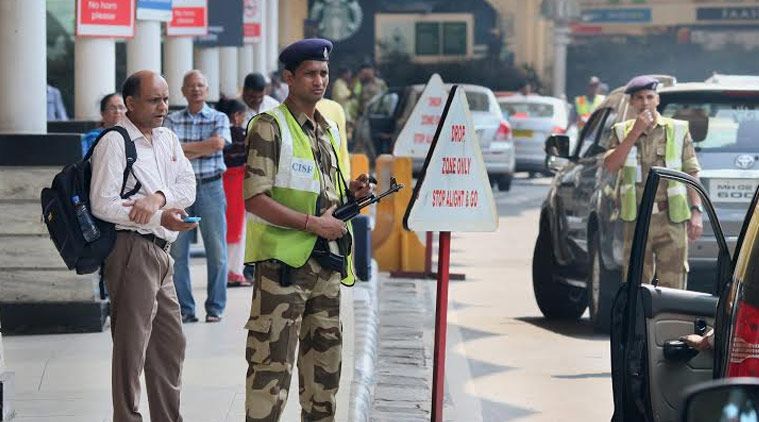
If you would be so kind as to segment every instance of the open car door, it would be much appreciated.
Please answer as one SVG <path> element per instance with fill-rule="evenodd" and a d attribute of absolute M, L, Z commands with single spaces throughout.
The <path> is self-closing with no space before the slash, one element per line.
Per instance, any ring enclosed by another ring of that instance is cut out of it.
<path fill-rule="evenodd" d="M 680 341 L 680 337 L 724 324 L 724 310 L 718 312 L 719 296 L 728 286 L 733 267 L 729 250 L 714 209 L 704 189 L 696 179 L 684 173 L 654 166 L 650 171 L 641 200 L 631 250 L 627 279 L 617 293 L 612 310 L 611 344 L 612 378 L 615 408 L 612 421 L 675 421 L 679 416 L 683 393 L 689 386 L 722 375 L 714 370 L 716 362 L 724 362 L 723 349 L 717 346 L 713 351 L 698 352 Z M 704 223 L 708 220 L 712 227 L 718 248 L 717 275 L 711 294 L 656 286 L 659 280 L 642 280 L 645 252 L 656 192 L 661 180 L 681 181 L 688 189 L 698 192 L 705 210 Z M 716 330 L 718 345 L 720 333 L 724 332 L 721 327 Z"/>

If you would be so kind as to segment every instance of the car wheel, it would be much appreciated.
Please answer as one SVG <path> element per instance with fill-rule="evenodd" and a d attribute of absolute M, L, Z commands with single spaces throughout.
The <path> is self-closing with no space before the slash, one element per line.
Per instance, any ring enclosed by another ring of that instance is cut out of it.
<path fill-rule="evenodd" d="M 497 183 L 499 191 L 509 191 L 511 187 L 513 176 L 512 174 L 502 174 L 497 177 Z"/>
<path fill-rule="evenodd" d="M 549 226 L 542 221 L 534 251 L 532 269 L 534 294 L 539 308 L 545 317 L 551 319 L 580 319 L 587 306 L 587 297 L 585 289 L 562 283 L 555 274 L 556 268 Z"/>
<path fill-rule="evenodd" d="M 590 319 L 595 331 L 606 333 L 610 332 L 612 302 L 619 283 L 618 278 L 619 272 L 606 269 L 601 254 L 599 253 L 600 245 L 597 233 L 592 233 L 589 244 L 590 269 L 588 272 L 588 300 Z"/>

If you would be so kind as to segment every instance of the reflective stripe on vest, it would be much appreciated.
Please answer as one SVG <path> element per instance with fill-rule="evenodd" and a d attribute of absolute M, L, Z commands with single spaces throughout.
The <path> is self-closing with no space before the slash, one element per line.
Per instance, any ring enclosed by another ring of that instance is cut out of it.
<path fill-rule="evenodd" d="M 636 183 L 642 183 L 642 169 L 636 146 L 633 146 L 625 161 L 624 165 L 619 176 L 621 178 L 620 191 L 621 207 L 620 216 L 623 221 L 633 222 L 637 219 L 637 206 Z M 682 153 L 684 141 L 688 130 L 688 122 L 661 117 L 665 127 L 665 164 L 667 168 L 682 171 Z M 667 185 L 668 213 L 670 220 L 674 223 L 680 223 L 688 220 L 691 214 L 688 204 L 686 187 L 682 183 L 670 180 Z M 613 127 L 621 144 L 634 125 L 634 119 L 617 124 Z"/>
<path fill-rule="evenodd" d="M 606 97 L 602 95 L 596 95 L 592 103 L 591 104 L 588 100 L 586 95 L 575 97 L 575 108 L 576 114 L 580 116 L 585 118 L 589 117 L 594 110 L 599 107 Z"/>
<path fill-rule="evenodd" d="M 321 173 L 314 157 L 311 142 L 289 110 L 283 104 L 265 113 L 274 118 L 280 129 L 281 141 L 277 173 L 274 178 L 271 196 L 275 201 L 293 210 L 310 215 L 316 215 L 316 207 L 321 188 Z M 276 226 L 261 218 L 254 215 L 248 223 L 245 262 L 259 262 L 269 260 L 277 260 L 295 268 L 304 266 L 312 253 L 317 237 L 305 231 Z M 337 152 L 340 139 L 335 125 L 328 121 L 330 125 L 330 141 Z M 352 265 L 349 266 L 348 277 L 341 282 L 347 285 L 353 285 Z M 339 183 L 335 183 L 337 189 L 342 195 L 343 186 Z M 353 256 L 348 255 L 349 264 Z"/>

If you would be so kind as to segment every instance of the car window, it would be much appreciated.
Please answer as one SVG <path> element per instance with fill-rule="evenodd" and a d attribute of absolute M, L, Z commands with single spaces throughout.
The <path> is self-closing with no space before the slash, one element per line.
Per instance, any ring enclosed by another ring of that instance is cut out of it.
<path fill-rule="evenodd" d="M 465 91 L 467 100 L 471 111 L 490 111 L 489 103 L 489 99 L 487 93 L 470 91 Z"/>
<path fill-rule="evenodd" d="M 588 149 L 596 142 L 604 121 L 604 117 L 608 109 L 600 109 L 595 111 L 583 128 L 580 137 L 580 141 L 576 147 L 574 157 L 584 157 Z"/>
<path fill-rule="evenodd" d="M 759 96 L 750 98 L 743 97 L 733 98 L 705 95 L 700 98 L 689 98 L 665 103 L 661 108 L 662 116 L 688 121 L 691 134 L 697 149 L 703 152 L 759 152 L 759 120 Z"/>
<path fill-rule="evenodd" d="M 388 93 L 384 95 L 374 102 L 369 106 L 369 110 L 371 115 L 378 115 L 388 117 L 393 115 L 398 103 L 399 99 L 399 94 L 392 92 L 394 93 Z"/>
<path fill-rule="evenodd" d="M 512 117 L 523 118 L 549 118 L 554 116 L 554 108 L 553 104 L 546 103 L 526 102 L 502 102 L 500 105 L 502 111 Z"/>
<path fill-rule="evenodd" d="M 603 148 L 604 151 L 608 149 L 611 138 L 612 133 L 612 129 L 615 123 L 616 123 L 617 113 L 616 111 L 610 109 L 610 111 L 605 120 L 603 126 L 600 137 L 598 141 L 599 148 Z"/>

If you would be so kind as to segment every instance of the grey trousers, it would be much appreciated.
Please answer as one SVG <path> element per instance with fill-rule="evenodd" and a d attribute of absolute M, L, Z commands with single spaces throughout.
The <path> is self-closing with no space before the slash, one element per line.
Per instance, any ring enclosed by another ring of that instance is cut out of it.
<path fill-rule="evenodd" d="M 166 251 L 134 232 L 118 232 L 114 249 L 104 264 L 104 273 L 111 299 L 111 330 L 113 343 L 112 366 L 113 422 L 142 422 L 142 417 L 139 412 L 140 384 L 139 378 L 144 368 L 151 421 L 181 422 L 180 401 L 181 373 L 185 350 L 185 338 L 183 334 L 179 305 L 172 279 L 174 262 Z"/>

